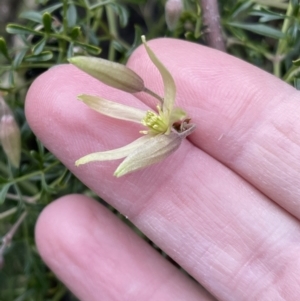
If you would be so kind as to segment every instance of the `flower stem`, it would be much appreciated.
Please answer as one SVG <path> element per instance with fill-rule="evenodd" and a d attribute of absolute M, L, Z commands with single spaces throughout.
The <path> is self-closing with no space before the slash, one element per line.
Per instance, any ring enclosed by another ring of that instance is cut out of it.
<path fill-rule="evenodd" d="M 143 91 L 147 93 L 160 101 L 161 105 L 162 103 L 163 105 L 164 99 L 154 92 L 149 89 L 145 87 Z"/>

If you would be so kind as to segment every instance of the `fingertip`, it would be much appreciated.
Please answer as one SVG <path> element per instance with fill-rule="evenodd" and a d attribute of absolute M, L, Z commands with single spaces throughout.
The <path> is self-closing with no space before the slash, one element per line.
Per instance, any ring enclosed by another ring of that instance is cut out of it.
<path fill-rule="evenodd" d="M 35 237 L 38 250 L 43 259 L 51 266 L 55 262 L 58 255 L 68 251 L 68 248 L 72 245 L 77 245 L 77 239 L 79 245 L 81 240 L 78 236 L 80 233 L 80 227 L 83 223 L 87 222 L 85 217 L 89 212 L 91 207 L 95 206 L 94 201 L 84 196 L 74 194 L 72 195 L 68 195 L 58 199 L 47 206 L 41 213 L 37 221 L 35 229 Z"/>

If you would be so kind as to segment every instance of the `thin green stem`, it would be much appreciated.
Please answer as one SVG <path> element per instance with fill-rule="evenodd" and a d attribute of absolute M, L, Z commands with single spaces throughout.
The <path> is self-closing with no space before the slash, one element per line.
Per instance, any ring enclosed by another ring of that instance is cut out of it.
<path fill-rule="evenodd" d="M 110 5 L 108 5 L 105 7 L 108 21 L 109 31 L 110 34 L 113 38 L 111 42 L 110 41 L 109 50 L 108 59 L 112 61 L 115 61 L 115 49 L 113 45 L 113 40 L 117 38 L 118 36 L 118 34 L 116 22 L 116 17 L 112 8 Z"/>
<path fill-rule="evenodd" d="M 65 0 L 63 2 L 63 30 L 64 38 L 61 38 L 60 34 L 59 37 L 59 55 L 58 59 L 59 63 L 61 63 L 63 62 L 64 54 L 66 52 L 67 44 L 66 46 L 66 41 L 72 42 L 70 38 L 66 38 L 68 33 L 68 22 L 67 18 L 68 2 L 69 1 Z M 54 35 L 55 37 L 55 34 Z"/>
<path fill-rule="evenodd" d="M 275 58 L 273 62 L 273 71 L 274 75 L 280 78 L 281 76 L 281 63 L 284 57 L 283 55 L 285 51 L 287 48 L 287 43 L 286 36 L 278 41 L 277 49 L 276 51 Z M 284 19 L 281 31 L 285 35 L 291 24 L 292 20 L 291 16 L 293 11 L 293 8 L 292 1 L 290 1 L 287 8 L 286 14 L 286 18 Z"/>
<path fill-rule="evenodd" d="M 24 211 L 16 222 L 10 229 L 7 233 L 2 239 L 2 244 L 0 247 L 0 254 L 1 256 L 4 252 L 6 248 L 10 243 L 14 235 L 24 220 L 27 215 L 27 213 L 28 212 Z"/>
<path fill-rule="evenodd" d="M 22 200 L 27 203 L 29 204 L 33 204 L 37 202 L 36 201 L 40 198 L 40 193 L 36 195 L 31 197 L 27 196 L 23 196 L 22 194 Z M 20 199 L 18 195 L 7 193 L 6 196 L 7 198 L 12 200 L 19 201 Z"/>
<path fill-rule="evenodd" d="M 18 178 L 15 178 L 10 182 L 9 183 L 13 184 L 21 182 L 27 180 L 36 176 L 42 175 L 46 173 L 46 172 L 50 170 L 57 165 L 61 163 L 58 161 L 55 162 L 48 166 L 43 170 L 36 171 L 25 175 Z"/>
<path fill-rule="evenodd" d="M 6 211 L 0 213 L 0 220 L 5 218 L 15 213 L 18 209 L 18 207 L 13 207 L 15 208 L 12 208 Z"/>
<path fill-rule="evenodd" d="M 98 28 L 103 26 L 102 22 L 103 8 L 104 7 L 100 7 L 99 9 L 94 12 L 94 21 L 92 25 L 90 24 L 89 28 L 91 28 L 93 32 L 96 32 Z M 91 18 L 91 13 L 92 12 L 88 11 L 88 16 L 90 20 Z"/>
<path fill-rule="evenodd" d="M 145 87 L 143 91 L 148 94 L 159 100 L 162 105 L 164 100 L 164 99 L 157 94 L 151 90 Z"/>
<path fill-rule="evenodd" d="M 263 5 L 272 7 L 280 9 L 286 9 L 288 5 L 288 4 L 282 2 L 271 0 L 254 0 L 256 1 L 252 1 L 258 4 L 262 4 Z"/>

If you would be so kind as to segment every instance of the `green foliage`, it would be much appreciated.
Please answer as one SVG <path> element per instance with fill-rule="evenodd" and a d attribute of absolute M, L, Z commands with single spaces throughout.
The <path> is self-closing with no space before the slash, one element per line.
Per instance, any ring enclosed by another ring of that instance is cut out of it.
<path fill-rule="evenodd" d="M 300 43 L 299 45 L 300 27 L 299 18 L 300 14 L 298 1 L 293 1 L 287 2 L 280 0 L 273 1 L 265 0 L 249 1 L 241 0 L 232 5 L 228 5 L 224 4 L 223 11 L 223 24 L 227 31 L 227 38 L 228 50 L 233 54 L 239 56 L 248 61 L 259 66 L 290 83 L 293 83 L 295 77 L 300 70 L 292 64 L 292 60 L 298 58 Z"/>
<path fill-rule="evenodd" d="M 124 62 L 141 42 L 140 38 L 141 34 L 146 34 L 148 39 L 165 36 L 201 43 L 206 43 L 202 38 L 206 30 L 202 23 L 201 10 L 197 0 L 185 0 L 185 7 L 176 29 L 172 33 L 167 30 L 164 15 L 164 3 L 157 1 L 153 7 L 144 0 L 128 0 L 124 1 L 112 0 L 103 1 L 95 0 L 58 0 L 54 1 L 38 0 L 36 9 L 22 11 L 16 21 L 6 26 L 7 36 L 0 38 L 0 88 L 6 101 L 13 111 L 21 130 L 22 148 L 21 166 L 17 169 L 11 166 L 0 148 L 0 236 L 4 237 L 23 212 L 28 212 L 27 216 L 15 235 L 11 244 L 5 248 L 4 257 L 5 265 L 0 271 L 0 300 L 60 300 L 67 295 L 70 300 L 76 300 L 44 265 L 38 255 L 34 241 L 34 226 L 37 218 L 42 209 L 53 200 L 68 193 L 80 193 L 93 194 L 70 173 L 52 154 L 48 152 L 32 133 L 24 117 L 24 101 L 27 90 L 32 82 L 40 73 L 57 64 L 66 63 L 68 58 L 74 55 L 96 55 L 114 61 Z M 300 47 L 299 30 L 300 8 L 299 1 L 267 0 L 220 0 L 221 20 L 228 52 L 269 72 L 300 89 Z"/>

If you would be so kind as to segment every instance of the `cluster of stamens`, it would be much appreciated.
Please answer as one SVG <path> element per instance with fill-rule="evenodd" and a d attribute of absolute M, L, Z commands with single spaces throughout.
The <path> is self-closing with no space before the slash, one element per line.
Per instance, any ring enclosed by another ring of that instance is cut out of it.
<path fill-rule="evenodd" d="M 142 124 L 147 127 L 148 127 L 150 131 L 146 133 L 159 134 L 163 134 L 167 131 L 169 126 L 164 117 L 160 108 L 159 106 L 158 109 L 159 114 L 155 114 L 157 113 L 151 111 L 147 111 L 146 115 L 142 121 Z"/>

